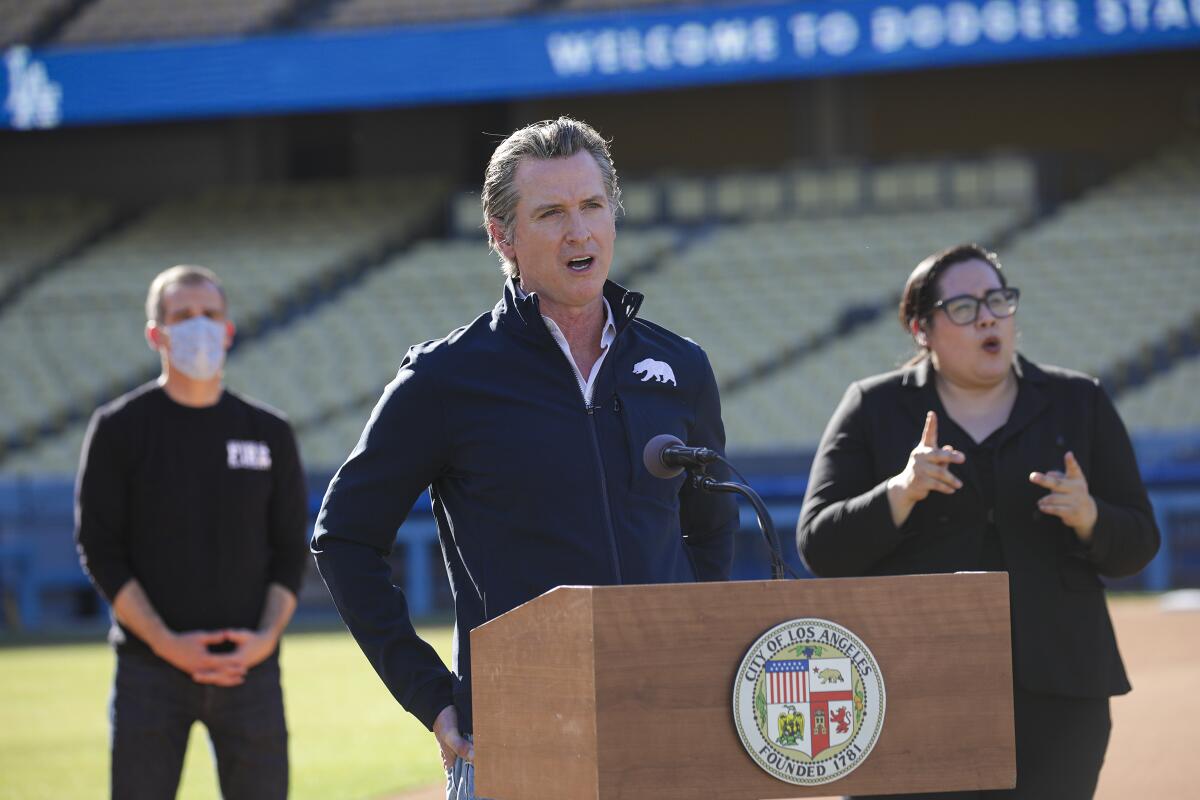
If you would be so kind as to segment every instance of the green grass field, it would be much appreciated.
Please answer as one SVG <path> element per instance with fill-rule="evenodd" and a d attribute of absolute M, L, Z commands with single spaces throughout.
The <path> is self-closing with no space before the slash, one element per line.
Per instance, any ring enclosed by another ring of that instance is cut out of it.
<path fill-rule="evenodd" d="M 441 768 L 432 736 L 392 699 L 347 632 L 288 633 L 282 651 L 283 680 L 290 736 L 292 799 L 336 800 L 375 798 L 442 780 Z M 0 649 L 0 798 L 8 800 L 57 800 L 107 797 L 107 709 L 114 659 L 111 649 L 101 641 L 84 644 L 8 646 Z M 185 800 L 209 800 L 218 797 L 216 778 L 205 730 L 194 726 L 178 798 Z M 433 644 L 448 662 L 451 628 L 424 628 L 421 635 Z"/>

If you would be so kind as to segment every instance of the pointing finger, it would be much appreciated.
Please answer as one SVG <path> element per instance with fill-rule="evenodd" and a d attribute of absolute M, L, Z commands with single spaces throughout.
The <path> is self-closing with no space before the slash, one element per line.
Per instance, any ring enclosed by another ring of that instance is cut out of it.
<path fill-rule="evenodd" d="M 1078 515 L 1080 511 L 1079 504 L 1063 500 L 1052 500 L 1053 495 L 1042 499 L 1037 505 L 1039 511 L 1045 514 L 1056 516 L 1064 519 Z"/>
<path fill-rule="evenodd" d="M 1073 452 L 1069 451 L 1064 455 L 1064 460 L 1066 468 L 1066 477 L 1075 480 L 1084 479 L 1084 474 Z"/>
<path fill-rule="evenodd" d="M 915 458 L 919 463 L 923 462 L 933 464 L 941 465 L 951 463 L 961 463 L 962 459 L 961 454 L 955 451 L 942 449 L 929 452 L 918 453 Z"/>
<path fill-rule="evenodd" d="M 946 467 L 928 467 L 920 471 L 921 476 L 930 482 L 931 488 L 948 493 L 952 493 L 962 487 L 962 482 L 952 473 Z"/>
<path fill-rule="evenodd" d="M 965 455 L 961 452 L 955 449 L 950 445 L 945 445 L 940 449 L 951 457 L 949 458 L 956 463 L 961 463 L 965 462 Z"/>
<path fill-rule="evenodd" d="M 931 410 L 927 413 L 924 427 L 922 433 L 920 443 L 925 446 L 932 448 L 937 448 L 937 439 L 938 435 L 937 424 L 937 417 L 935 412 Z"/>
<path fill-rule="evenodd" d="M 943 494 L 952 495 L 956 493 L 960 487 L 956 483 L 943 479 L 931 478 L 929 484 L 929 489 Z"/>
<path fill-rule="evenodd" d="M 1030 473 L 1030 479 L 1033 483 L 1056 492 L 1065 492 L 1071 490 L 1071 486 L 1067 483 L 1069 477 L 1062 472 L 1055 470 L 1051 470 L 1045 473 L 1036 472 Z"/>

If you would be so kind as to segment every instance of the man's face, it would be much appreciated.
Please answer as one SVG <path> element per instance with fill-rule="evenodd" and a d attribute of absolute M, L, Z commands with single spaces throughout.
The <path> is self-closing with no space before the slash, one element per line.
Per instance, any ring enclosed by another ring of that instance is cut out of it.
<path fill-rule="evenodd" d="M 581 309 L 598 301 L 610 269 L 616 232 L 614 214 L 605 191 L 601 170 L 591 154 L 582 151 L 570 157 L 541 160 L 526 157 L 517 167 L 514 180 L 518 200 L 511 241 L 499 241 L 501 252 L 519 267 L 522 286 L 526 292 L 537 292 L 543 313 L 550 315 L 556 310 Z"/>
<path fill-rule="evenodd" d="M 234 324 L 228 320 L 225 303 L 218 289 L 209 282 L 195 284 L 174 283 L 165 288 L 161 296 L 159 320 L 148 323 L 146 336 L 154 350 L 170 349 L 168 326 L 183 322 L 198 316 L 203 316 L 224 325 L 226 329 L 225 350 L 233 344 Z"/>

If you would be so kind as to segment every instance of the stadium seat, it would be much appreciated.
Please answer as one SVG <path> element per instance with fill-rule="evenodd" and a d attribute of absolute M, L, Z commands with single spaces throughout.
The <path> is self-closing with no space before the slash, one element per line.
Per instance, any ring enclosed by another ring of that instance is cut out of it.
<path fill-rule="evenodd" d="M 662 194 L 661 187 L 658 183 L 650 181 L 636 182 L 622 182 L 622 204 L 624 211 L 623 219 L 629 224 L 635 225 L 657 222 L 662 219 Z"/>
<path fill-rule="evenodd" d="M 1200 428 L 1200 405 L 1197 401 L 1196 391 L 1200 384 L 1200 358 L 1194 356 L 1175 366 L 1165 374 L 1122 394 L 1117 401 L 1118 409 L 1127 427 L 1136 433 L 1153 432 L 1174 432 L 1193 431 Z"/>

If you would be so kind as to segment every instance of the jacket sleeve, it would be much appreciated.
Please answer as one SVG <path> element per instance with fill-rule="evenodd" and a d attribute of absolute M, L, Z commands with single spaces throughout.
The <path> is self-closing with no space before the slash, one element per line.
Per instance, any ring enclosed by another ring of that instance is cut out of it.
<path fill-rule="evenodd" d="M 886 493 L 887 475 L 881 478 L 875 474 L 873 446 L 866 421 L 863 393 L 857 384 L 851 384 L 826 427 L 814 459 L 797 529 L 797 545 L 804 563 L 813 574 L 824 577 L 862 575 L 903 541 L 903 528 L 897 529 L 892 520 Z"/>
<path fill-rule="evenodd" d="M 431 730 L 438 713 L 452 702 L 453 676 L 432 648 L 416 635 L 403 591 L 392 585 L 387 559 L 397 532 L 418 497 L 435 478 L 445 462 L 446 441 L 441 401 L 430 371 L 417 369 L 411 350 L 393 381 L 386 388 L 353 452 L 331 481 L 317 519 L 312 549 L 322 576 L 345 623 L 377 673 L 399 703 Z"/>
<path fill-rule="evenodd" d="M 75 494 L 75 533 L 76 545 L 82 567 L 99 593 L 111 604 L 123 585 L 133 577 L 126 543 L 127 499 L 125 453 L 113 420 L 98 411 L 92 416 L 83 444 Z"/>
<path fill-rule="evenodd" d="M 307 493 L 302 466 L 295 437 L 289 425 L 282 423 L 282 433 L 277 437 L 272 457 L 273 485 L 268 514 L 268 521 L 271 556 L 269 568 L 270 581 L 286 588 L 294 594 L 298 594 L 307 560 L 306 556 L 308 507 Z"/>
<path fill-rule="evenodd" d="M 680 491 L 680 523 L 685 542 L 700 581 L 728 580 L 732 564 L 734 535 L 739 523 L 739 515 L 736 501 L 732 495 L 709 493 L 694 489 L 689 481 L 685 481 Z M 706 356 L 702 354 L 704 377 L 703 387 L 698 395 L 695 423 L 689 437 L 689 445 L 709 448 L 725 455 L 725 433 L 722 420 L 719 393 L 714 375 Z"/>
<path fill-rule="evenodd" d="M 1092 474 L 1086 476 L 1089 490 L 1095 500 L 1098 514 L 1088 555 L 1099 573 L 1112 577 L 1118 577 L 1135 574 L 1147 565 L 1156 554 L 1160 545 L 1160 535 L 1146 490 L 1141 479 L 1133 449 L 1126 429 L 1110 399 L 1102 387 L 1096 386 L 1091 466 Z"/>

